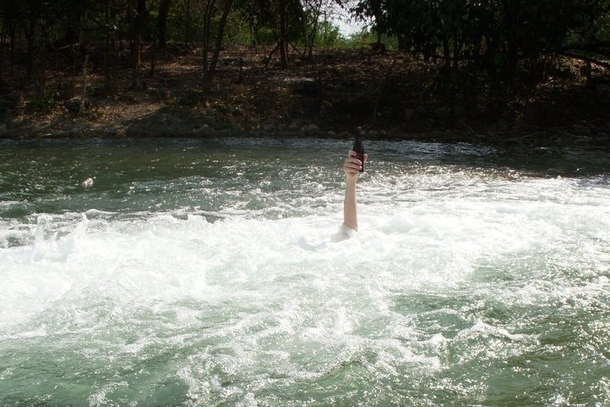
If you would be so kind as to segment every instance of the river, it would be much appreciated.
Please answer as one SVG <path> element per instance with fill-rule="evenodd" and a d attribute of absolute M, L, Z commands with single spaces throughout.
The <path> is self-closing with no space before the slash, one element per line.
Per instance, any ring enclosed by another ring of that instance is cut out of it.
<path fill-rule="evenodd" d="M 343 181 L 342 162 L 352 143 L 348 140 L 223 139 L 171 140 L 4 141 L 0 143 L 0 406 L 607 406 L 610 402 L 610 156 L 593 151 L 539 149 L 507 150 L 461 144 L 366 141 L 371 158 L 358 184 L 359 233 L 354 239 L 335 239 L 342 220 Z M 93 184 L 85 188 L 79 184 L 91 176 Z"/>

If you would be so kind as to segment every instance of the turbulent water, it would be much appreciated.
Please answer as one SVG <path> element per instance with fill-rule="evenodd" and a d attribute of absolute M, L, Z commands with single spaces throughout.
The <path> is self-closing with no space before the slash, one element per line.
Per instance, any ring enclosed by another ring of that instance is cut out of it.
<path fill-rule="evenodd" d="M 610 402 L 610 159 L 603 154 L 565 150 L 507 151 L 461 145 L 384 142 L 366 142 L 371 158 L 358 186 L 360 232 L 351 240 L 334 239 L 342 220 L 343 180 L 342 165 L 350 140 L 313 140 L 297 141 L 220 139 L 203 141 L 183 140 L 32 142 L 0 143 L 0 406 L 607 406 Z M 82 189 L 80 182 L 92 176 L 94 185 Z"/>

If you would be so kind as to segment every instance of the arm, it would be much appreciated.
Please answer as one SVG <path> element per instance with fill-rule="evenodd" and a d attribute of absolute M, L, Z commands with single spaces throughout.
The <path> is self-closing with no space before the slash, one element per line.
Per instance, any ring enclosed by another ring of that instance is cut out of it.
<path fill-rule="evenodd" d="M 343 167 L 346 178 L 346 186 L 344 204 L 344 225 L 354 230 L 358 230 L 357 217 L 356 182 L 360 174 L 360 170 L 362 166 L 362 162 L 356 158 L 356 153 L 353 151 L 349 151 L 348 156 L 345 161 Z M 365 153 L 365 162 L 368 157 Z"/>

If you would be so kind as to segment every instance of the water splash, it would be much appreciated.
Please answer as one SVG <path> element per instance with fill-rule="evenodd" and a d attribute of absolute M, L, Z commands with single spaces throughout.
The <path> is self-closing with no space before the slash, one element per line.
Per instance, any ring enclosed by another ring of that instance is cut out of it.
<path fill-rule="evenodd" d="M 196 148 L 172 147 L 162 155 L 154 149 L 135 156 L 124 169 L 126 153 L 101 154 L 103 165 L 114 164 L 117 173 L 87 190 L 58 191 L 35 202 L 11 195 L 2 208 L 24 205 L 25 212 L 1 219 L 4 244 L 0 246 L 0 360 L 0 401 L 10 405 L 32 405 L 43 399 L 55 405 L 341 405 L 563 405 L 608 403 L 608 354 L 604 345 L 608 335 L 610 260 L 609 190 L 603 176 L 561 177 L 537 174 L 530 168 L 491 166 L 485 161 L 498 152 L 440 145 L 385 144 L 369 150 L 374 157 L 359 185 L 360 232 L 354 239 L 334 241 L 341 220 L 342 184 L 337 142 L 321 143 L 318 151 L 291 161 L 294 145 L 232 141 L 220 150 L 199 155 Z M 146 165 L 153 159 L 169 167 L 162 175 Z M 49 201 L 58 203 L 59 210 L 27 212 L 49 206 Z M 251 156 L 261 157 L 260 164 L 245 165 Z M 108 173 L 92 167 L 90 173 Z M 180 171 L 178 162 L 190 163 Z"/>

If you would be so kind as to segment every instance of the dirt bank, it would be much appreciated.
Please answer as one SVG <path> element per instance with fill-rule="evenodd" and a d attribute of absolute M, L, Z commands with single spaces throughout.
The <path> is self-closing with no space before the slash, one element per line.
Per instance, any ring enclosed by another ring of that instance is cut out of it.
<path fill-rule="evenodd" d="M 222 54 L 213 92 L 205 93 L 201 90 L 201 51 L 175 45 L 155 55 L 155 68 L 151 75 L 150 56 L 143 59 L 141 85 L 136 89 L 130 88 L 130 78 L 126 75 L 117 79 L 117 91 L 105 92 L 102 61 L 94 48 L 82 51 L 90 55 L 87 74 L 66 72 L 59 61 L 47 72 L 46 97 L 37 97 L 33 88 L 17 86 L 18 76 L 5 82 L 1 107 L 3 112 L 0 134 L 2 138 L 63 137 L 199 137 L 233 135 L 304 137 L 349 137 L 356 127 L 366 128 L 370 137 L 452 142 L 461 141 L 490 144 L 541 146 L 585 145 L 605 148 L 610 145 L 610 77 L 607 72 L 596 71 L 593 79 L 579 78 L 578 64 L 567 60 L 555 71 L 547 73 L 544 81 L 533 82 L 524 80 L 502 94 L 495 92 L 485 78 L 469 79 L 464 74 L 456 75 L 448 82 L 439 81 L 440 66 L 433 62 L 425 63 L 399 53 L 371 54 L 366 50 L 317 50 L 311 59 L 292 58 L 288 68 L 282 70 L 273 60 L 266 66 L 267 49 L 238 47 L 225 50 Z"/>

